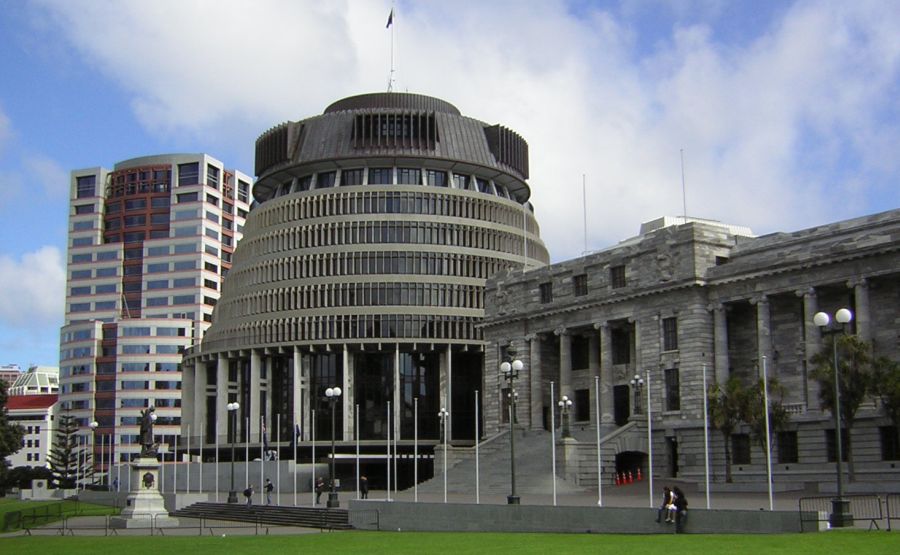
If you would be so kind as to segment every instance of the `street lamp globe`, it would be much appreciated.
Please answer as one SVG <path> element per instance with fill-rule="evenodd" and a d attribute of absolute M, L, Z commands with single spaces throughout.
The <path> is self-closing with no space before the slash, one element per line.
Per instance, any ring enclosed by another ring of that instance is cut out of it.
<path fill-rule="evenodd" d="M 840 308 L 835 314 L 835 319 L 838 323 L 842 324 L 846 324 L 850 322 L 853 317 L 852 313 L 849 309 L 845 308 Z"/>
<path fill-rule="evenodd" d="M 235 471 L 234 467 L 235 457 L 235 437 L 237 433 L 236 411 L 240 408 L 240 404 L 237 402 L 230 402 L 225 405 L 227 410 L 231 415 L 231 459 L 230 463 L 231 485 L 226 503 L 233 504 L 238 502 L 237 494 L 235 486 Z M 155 413 L 150 416 L 155 419 Z"/>

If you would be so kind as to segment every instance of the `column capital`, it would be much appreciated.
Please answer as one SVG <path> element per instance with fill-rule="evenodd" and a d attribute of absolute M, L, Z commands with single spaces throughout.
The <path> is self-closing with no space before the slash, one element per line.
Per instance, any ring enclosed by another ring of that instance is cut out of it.
<path fill-rule="evenodd" d="M 554 335 L 559 336 L 567 336 L 571 333 L 570 332 L 565 326 L 558 326 L 554 331 Z"/>
<path fill-rule="evenodd" d="M 797 297 L 806 298 L 815 298 L 817 294 L 814 287 L 804 288 L 798 289 L 794 292 Z"/>
<path fill-rule="evenodd" d="M 607 321 L 604 321 L 600 322 L 596 322 L 592 325 L 595 330 L 606 331 L 609 329 L 609 322 Z"/>
<path fill-rule="evenodd" d="M 541 339 L 541 334 L 537 332 L 532 333 L 528 334 L 524 337 L 525 342 L 540 341 Z"/>
<path fill-rule="evenodd" d="M 768 295 L 764 294 L 762 294 L 752 297 L 750 297 L 749 302 L 753 305 L 763 305 L 768 304 Z"/>
<path fill-rule="evenodd" d="M 847 280 L 847 288 L 868 288 L 868 282 L 867 278 L 863 277 L 857 277 Z"/>

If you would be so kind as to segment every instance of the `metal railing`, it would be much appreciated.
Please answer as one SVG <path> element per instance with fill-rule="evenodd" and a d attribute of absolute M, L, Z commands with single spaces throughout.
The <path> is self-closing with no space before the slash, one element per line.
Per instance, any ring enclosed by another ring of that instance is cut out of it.
<path fill-rule="evenodd" d="M 849 512 L 852 516 L 854 522 L 861 521 L 868 521 L 870 531 L 873 527 L 880 530 L 879 522 L 884 520 L 884 512 L 882 508 L 882 496 L 869 494 L 867 495 L 846 495 L 842 497 L 849 502 Z M 829 522 L 829 515 L 831 515 L 834 496 L 801 497 L 798 502 L 800 515 L 800 531 L 805 532 L 804 523 L 815 522 L 817 526 L 821 522 Z M 900 497 L 896 494 L 891 494 L 887 497 Z M 890 530 L 890 516 L 887 523 Z M 900 501 L 895 501 L 899 506 Z"/>
<path fill-rule="evenodd" d="M 900 520 L 900 494 L 896 493 L 892 493 L 887 495 L 884 500 L 886 511 L 887 531 L 892 531 L 892 520 Z"/>

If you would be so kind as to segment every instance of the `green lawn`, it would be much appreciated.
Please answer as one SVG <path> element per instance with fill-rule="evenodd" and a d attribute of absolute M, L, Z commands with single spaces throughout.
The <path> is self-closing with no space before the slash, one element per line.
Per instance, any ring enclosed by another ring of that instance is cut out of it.
<path fill-rule="evenodd" d="M 21 537 L 0 539 L 0 553 L 52 555 L 57 553 L 69 555 L 95 554 L 104 550 L 126 553 L 130 555 L 189 552 L 193 555 L 215 554 L 323 552 L 346 553 L 508 553 L 525 554 L 566 553 L 588 553 L 685 555 L 726 553 L 730 555 L 753 554 L 821 555 L 825 553 L 868 554 L 891 554 L 900 552 L 900 533 L 879 531 L 842 531 L 781 535 L 656 535 L 650 536 L 550 534 L 442 533 L 353 532 L 315 533 L 293 536 L 166 537 L 133 536 L 129 537 Z"/>
<path fill-rule="evenodd" d="M 0 502 L 0 530 L 7 531 L 18 529 L 17 521 L 8 521 L 13 524 L 6 530 L 7 515 L 21 510 L 26 525 L 39 525 L 61 520 L 63 516 L 84 515 L 99 515 L 118 514 L 119 510 L 112 507 L 70 500 L 36 501 L 25 501 L 2 498 Z"/>

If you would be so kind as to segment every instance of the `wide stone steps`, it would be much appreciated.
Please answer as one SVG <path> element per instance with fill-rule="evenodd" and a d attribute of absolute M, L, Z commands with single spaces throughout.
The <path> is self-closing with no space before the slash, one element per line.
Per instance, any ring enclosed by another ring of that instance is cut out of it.
<path fill-rule="evenodd" d="M 336 508 L 293 507 L 257 505 L 247 506 L 242 503 L 232 504 L 222 503 L 200 502 L 180 509 L 172 515 L 176 517 L 197 518 L 287 526 L 327 529 L 351 529 L 348 510 Z"/>

